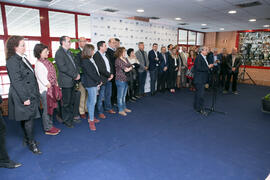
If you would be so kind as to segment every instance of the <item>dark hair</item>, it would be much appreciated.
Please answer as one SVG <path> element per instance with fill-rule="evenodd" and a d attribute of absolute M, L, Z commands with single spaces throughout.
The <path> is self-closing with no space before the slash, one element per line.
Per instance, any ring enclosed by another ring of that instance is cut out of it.
<path fill-rule="evenodd" d="M 164 45 L 163 47 L 162 45 L 161 49 L 161 51 L 164 47 L 166 51 L 166 47 Z"/>
<path fill-rule="evenodd" d="M 170 44 L 167 46 L 168 49 L 172 46 L 174 45 Z"/>
<path fill-rule="evenodd" d="M 127 55 L 130 56 L 131 54 L 132 51 L 133 53 L 134 49 L 133 48 L 129 48 L 127 51 Z"/>
<path fill-rule="evenodd" d="M 120 42 L 120 39 L 116 38 L 115 37 L 115 41 Z"/>
<path fill-rule="evenodd" d="M 91 58 L 92 57 L 91 52 L 92 51 L 94 51 L 94 46 L 91 44 L 86 44 L 83 49 L 81 57 L 84 58 Z"/>
<path fill-rule="evenodd" d="M 99 51 L 101 46 L 102 47 L 105 42 L 106 41 L 100 41 L 97 43 L 97 47 Z"/>
<path fill-rule="evenodd" d="M 145 43 L 143 42 L 139 42 L 138 45 L 143 44 Z"/>
<path fill-rule="evenodd" d="M 153 46 L 159 45 L 157 43 L 153 43 Z"/>
<path fill-rule="evenodd" d="M 125 48 L 123 47 L 119 47 L 116 49 L 115 56 L 118 58 L 120 58 L 123 53 L 125 50 Z"/>
<path fill-rule="evenodd" d="M 38 60 L 40 57 L 40 55 L 44 49 L 48 49 L 48 46 L 47 46 L 43 44 L 36 44 L 34 48 L 34 55 Z"/>
<path fill-rule="evenodd" d="M 19 42 L 25 38 L 21 36 L 12 36 L 7 40 L 5 49 L 6 51 L 6 60 L 7 60 L 12 56 L 16 54 L 15 48 L 19 46 Z"/>
<path fill-rule="evenodd" d="M 66 41 L 66 37 L 69 37 L 67 36 L 61 36 L 59 41 L 61 46 L 62 46 L 63 43 L 61 42 Z"/>

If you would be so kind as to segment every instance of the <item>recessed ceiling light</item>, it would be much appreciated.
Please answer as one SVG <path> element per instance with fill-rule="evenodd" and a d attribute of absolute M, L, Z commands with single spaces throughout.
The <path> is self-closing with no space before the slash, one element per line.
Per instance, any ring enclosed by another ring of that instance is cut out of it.
<path fill-rule="evenodd" d="M 144 11 L 144 9 L 137 9 L 138 14 L 139 13 L 143 13 Z"/>
<path fill-rule="evenodd" d="M 201 24 L 201 26 L 207 26 L 207 24 Z"/>
<path fill-rule="evenodd" d="M 175 18 L 175 20 L 179 21 L 183 19 L 180 18 L 179 17 Z"/>
<path fill-rule="evenodd" d="M 223 29 L 225 28 L 220 28 L 221 31 L 225 30 Z"/>
<path fill-rule="evenodd" d="M 257 20 L 255 19 L 249 19 L 250 22 L 255 22 Z"/>
<path fill-rule="evenodd" d="M 236 14 L 238 12 L 235 10 L 231 10 L 227 12 L 230 14 Z"/>
<path fill-rule="evenodd" d="M 269 28 L 270 26 L 270 25 L 265 25 L 262 27 Z"/>

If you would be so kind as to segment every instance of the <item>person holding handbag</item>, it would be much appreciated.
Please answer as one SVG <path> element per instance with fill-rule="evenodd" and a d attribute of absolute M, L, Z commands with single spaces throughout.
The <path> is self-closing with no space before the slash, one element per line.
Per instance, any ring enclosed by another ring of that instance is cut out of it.
<path fill-rule="evenodd" d="M 46 135 L 56 135 L 60 133 L 60 129 L 54 127 L 53 124 L 53 110 L 58 107 L 57 106 L 57 101 L 60 100 L 62 95 L 60 95 L 61 91 L 58 85 L 57 80 L 56 73 L 55 69 L 53 65 L 48 59 L 49 49 L 48 51 L 48 46 L 47 46 L 43 44 L 36 44 L 34 48 L 34 56 L 38 59 L 35 65 L 35 73 L 39 87 L 39 91 L 41 96 L 41 101 L 43 109 L 42 117 L 43 127 Z"/>
<path fill-rule="evenodd" d="M 41 154 L 37 143 L 34 138 L 34 120 L 40 118 L 40 113 L 39 109 L 40 103 L 40 95 L 37 81 L 35 75 L 34 70 L 32 66 L 24 54 L 26 50 L 25 47 L 24 37 L 20 36 L 12 36 L 7 40 L 6 47 L 6 65 L 8 74 L 10 81 L 10 87 L 8 97 L 8 113 L 9 119 L 13 119 L 20 122 L 24 133 L 24 139 L 23 144 L 28 146 L 31 151 L 35 154 Z"/>
<path fill-rule="evenodd" d="M 115 54 L 117 58 L 115 63 L 116 71 L 116 75 L 117 95 L 117 101 L 119 114 L 123 116 L 127 116 L 126 112 L 127 113 L 129 113 L 132 111 L 129 109 L 127 109 L 126 104 L 126 96 L 128 88 L 128 82 L 131 77 L 130 74 L 133 68 L 126 57 L 126 52 L 124 47 L 118 47 Z"/>

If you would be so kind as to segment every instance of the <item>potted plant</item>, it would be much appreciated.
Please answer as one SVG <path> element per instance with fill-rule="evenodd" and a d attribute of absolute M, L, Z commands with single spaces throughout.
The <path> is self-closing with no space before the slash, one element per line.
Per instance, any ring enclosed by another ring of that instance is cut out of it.
<path fill-rule="evenodd" d="M 264 97 L 262 99 L 262 111 L 265 112 L 270 113 L 270 93 L 268 94 Z"/>

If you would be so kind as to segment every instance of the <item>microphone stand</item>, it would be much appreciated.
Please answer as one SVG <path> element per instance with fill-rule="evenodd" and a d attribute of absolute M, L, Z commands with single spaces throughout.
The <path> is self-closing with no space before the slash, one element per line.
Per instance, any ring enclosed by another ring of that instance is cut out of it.
<path fill-rule="evenodd" d="M 212 113 L 217 113 L 225 115 L 227 113 L 225 112 L 224 112 L 216 110 L 216 101 L 217 97 L 218 85 L 218 70 L 216 66 L 216 68 L 214 67 L 211 72 L 211 77 L 212 77 L 211 81 L 212 85 L 212 102 L 211 107 L 207 108 L 204 109 L 210 112 L 207 113 L 207 116 L 211 114 Z"/>

